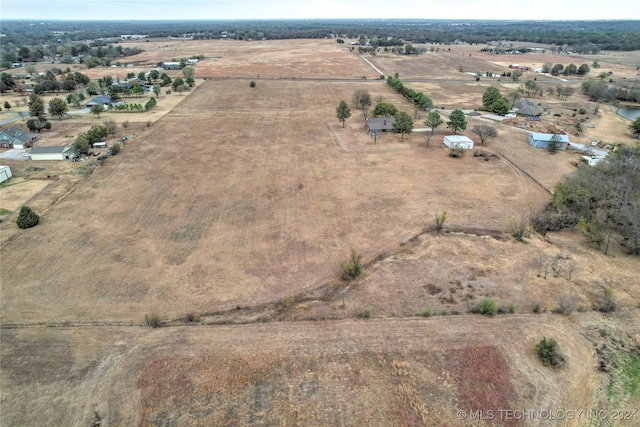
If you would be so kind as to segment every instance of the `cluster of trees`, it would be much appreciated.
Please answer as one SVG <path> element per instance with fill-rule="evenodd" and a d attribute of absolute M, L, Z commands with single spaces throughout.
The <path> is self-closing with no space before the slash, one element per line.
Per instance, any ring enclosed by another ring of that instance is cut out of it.
<path fill-rule="evenodd" d="M 31 132 L 40 132 L 44 129 L 51 129 L 51 123 L 46 119 L 45 114 L 45 106 L 43 98 L 41 96 L 34 94 L 30 94 L 28 103 L 30 116 L 33 118 L 27 120 L 26 125 Z"/>
<path fill-rule="evenodd" d="M 102 40 L 96 40 L 88 44 L 84 41 L 74 42 L 70 41 L 62 42 L 55 38 L 49 32 L 42 32 L 45 37 L 39 40 L 34 40 L 29 44 L 30 39 L 35 38 L 31 35 L 18 40 L 14 44 L 12 40 L 6 47 L 6 51 L 3 55 L 1 65 L 6 68 L 17 62 L 38 62 L 55 58 L 62 64 L 72 64 L 78 62 L 85 64 L 89 69 L 99 65 L 109 66 L 113 60 L 141 53 L 143 50 L 138 47 L 125 47 L 108 43 Z"/>
<path fill-rule="evenodd" d="M 543 72 L 548 73 L 554 76 L 565 75 L 563 76 L 576 75 L 585 75 L 590 72 L 590 68 L 588 64 L 584 63 L 578 66 L 572 63 L 566 66 L 566 67 L 562 64 L 557 64 L 553 65 L 549 62 L 543 63 Z"/>
<path fill-rule="evenodd" d="M 631 131 L 633 136 L 637 139 L 640 138 L 640 117 L 638 117 L 631 123 L 629 127 Z"/>
<path fill-rule="evenodd" d="M 640 144 L 633 147 L 620 146 L 603 161 L 596 166 L 579 168 L 571 175 L 563 179 L 556 187 L 550 203 L 543 214 L 534 218 L 533 225 L 538 232 L 544 233 L 548 231 L 577 227 L 583 230 L 590 241 L 600 248 L 606 253 L 613 238 L 619 234 L 623 244 L 631 254 L 640 255 Z"/>
<path fill-rule="evenodd" d="M 389 76 L 387 79 L 387 84 L 391 87 L 397 92 L 402 95 L 408 100 L 416 105 L 419 109 L 425 110 L 433 106 L 433 101 L 427 96 L 421 92 L 417 92 L 412 89 L 405 87 L 398 77 L 397 72 L 394 77 Z"/>
<path fill-rule="evenodd" d="M 483 103 L 482 109 L 493 113 L 501 115 L 505 115 L 509 112 L 510 108 L 510 104 L 502 95 L 500 91 L 495 87 L 491 86 L 486 89 L 483 95 L 482 103 Z"/>
<path fill-rule="evenodd" d="M 84 63 L 89 66 L 100 63 L 107 66 L 115 59 L 135 54 L 136 48 L 120 46 L 119 34 L 146 34 L 151 37 L 188 36 L 197 39 L 220 39 L 224 33 L 225 38 L 244 40 L 316 38 L 366 38 L 371 46 L 401 46 L 407 43 L 427 43 L 450 44 L 459 39 L 468 43 L 485 44 L 495 40 L 514 40 L 555 45 L 560 49 L 564 46 L 572 46 L 573 50 L 580 53 L 596 53 L 600 50 L 640 50 L 640 29 L 637 21 L 535 21 L 417 20 L 259 20 L 164 22 L 65 22 L 45 23 L 41 31 L 34 31 L 30 21 L 3 21 L 3 68 L 20 61 L 37 61 L 58 56 L 62 62 L 71 63 L 74 57 L 81 55 Z M 86 40 L 96 40 L 87 45 Z"/>
<path fill-rule="evenodd" d="M 93 143 L 99 142 L 104 140 L 109 134 L 109 128 L 105 125 L 93 125 L 90 129 L 85 132 L 79 134 L 76 138 L 73 145 L 76 153 L 79 155 L 86 155 L 89 151 Z"/>
<path fill-rule="evenodd" d="M 109 105 L 109 109 L 116 112 L 141 112 L 146 110 L 146 106 L 150 101 L 152 99 L 156 100 L 152 97 L 144 106 L 141 104 L 126 103 L 118 105 Z M 151 107 L 156 104 L 154 103 Z"/>
<path fill-rule="evenodd" d="M 581 91 L 585 94 L 589 96 L 590 100 L 598 102 L 602 101 L 617 100 L 628 102 L 640 102 L 640 88 L 634 87 L 629 88 L 627 87 L 612 85 L 611 87 L 602 81 L 589 80 L 582 83 L 581 87 Z"/>
<path fill-rule="evenodd" d="M 2 72 L 0 75 L 0 92 L 4 93 L 8 91 L 12 90 L 16 87 L 16 83 L 15 80 L 11 74 Z"/>

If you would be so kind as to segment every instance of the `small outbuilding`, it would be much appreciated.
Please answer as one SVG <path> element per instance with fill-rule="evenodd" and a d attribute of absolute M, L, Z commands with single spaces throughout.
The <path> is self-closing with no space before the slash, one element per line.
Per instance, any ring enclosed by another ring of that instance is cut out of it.
<path fill-rule="evenodd" d="M 8 180 L 8 179 L 12 177 L 12 173 L 10 167 L 5 165 L 1 166 L 0 167 L 0 183 L 1 183 Z"/>
<path fill-rule="evenodd" d="M 31 152 L 31 158 L 33 161 L 56 160 L 72 160 L 76 156 L 74 146 L 49 146 L 47 147 L 34 147 Z"/>
<path fill-rule="evenodd" d="M 452 148 L 462 148 L 466 150 L 473 149 L 475 143 L 471 139 L 465 136 L 461 135 L 450 135 L 444 137 L 444 143 L 447 147 Z"/>
<path fill-rule="evenodd" d="M 566 150 L 567 146 L 569 143 L 569 137 L 565 134 L 555 134 L 533 133 L 533 132 L 529 134 L 528 139 L 529 144 L 533 147 L 538 148 L 548 149 L 554 135 L 558 136 L 558 141 L 559 145 L 557 149 L 560 150 Z"/>
<path fill-rule="evenodd" d="M 182 69 L 182 64 L 179 62 L 163 62 L 163 64 L 162 66 L 164 70 L 178 70 Z"/>

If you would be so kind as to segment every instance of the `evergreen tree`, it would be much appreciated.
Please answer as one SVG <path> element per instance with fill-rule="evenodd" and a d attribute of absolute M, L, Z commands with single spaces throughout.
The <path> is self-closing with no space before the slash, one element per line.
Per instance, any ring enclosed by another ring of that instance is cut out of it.
<path fill-rule="evenodd" d="M 351 112 L 349 107 L 346 101 L 342 100 L 341 100 L 338 107 L 336 109 L 336 116 L 338 120 L 342 122 L 344 128 L 346 119 L 350 117 L 351 116 Z"/>
<path fill-rule="evenodd" d="M 32 209 L 27 206 L 22 206 L 18 216 L 16 222 L 19 228 L 24 229 L 30 228 L 36 226 L 39 222 L 39 217 Z"/>
<path fill-rule="evenodd" d="M 452 111 L 449 117 L 450 120 L 447 123 L 447 125 L 452 131 L 455 135 L 458 131 L 462 131 L 466 130 L 467 122 L 463 111 L 457 109 Z"/>

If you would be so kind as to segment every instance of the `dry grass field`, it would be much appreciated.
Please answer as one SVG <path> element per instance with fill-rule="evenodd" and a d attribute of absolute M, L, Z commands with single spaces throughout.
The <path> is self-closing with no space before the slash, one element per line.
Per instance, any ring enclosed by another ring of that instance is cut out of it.
<path fill-rule="evenodd" d="M 2 262 L 0 274 L 1 424 L 6 426 L 89 425 L 98 419 L 108 426 L 282 425 L 461 426 L 554 426 L 558 420 L 479 419 L 468 419 L 469 411 L 637 409 L 640 396 L 627 391 L 624 365 L 602 368 L 612 357 L 640 350 L 640 266 L 615 241 L 608 256 L 590 247 L 578 231 L 536 236 L 521 244 L 509 236 L 509 222 L 544 207 L 556 182 L 574 169 L 578 155 L 564 151 L 555 155 L 528 147 L 525 130 L 497 123 L 500 136 L 480 150 L 496 156 L 451 159 L 442 144 L 442 129 L 426 144 L 425 133 L 381 135 L 376 144 L 365 134 L 359 110 L 343 126 L 335 119 L 335 107 L 359 88 L 413 113 L 410 105 L 375 78 L 376 73 L 355 55 L 332 41 L 254 42 L 142 42 L 145 52 L 130 60 L 141 66 L 176 57 L 206 55 L 196 67 L 196 77 L 210 77 L 185 96 L 173 94 L 161 98 L 156 116 L 131 119 L 130 138 L 122 152 L 86 176 L 70 163 L 39 162 L 46 169 L 32 173 L 59 177 L 26 197 L 42 219 L 38 227 L 19 231 L 12 216 L 0 223 Z M 478 108 L 484 89 L 493 83 L 505 91 L 513 82 L 490 82 L 458 72 L 459 62 L 488 71 L 502 66 L 452 47 L 452 53 L 396 58 L 382 55 L 372 58 L 383 71 L 414 79 L 409 85 L 430 95 L 443 110 Z M 604 107 L 579 140 L 633 141 L 614 111 Z M 104 118 L 123 119 L 113 113 L 100 118 L 76 117 L 57 123 L 41 144 L 55 145 Z M 534 349 L 543 336 L 556 338 L 567 363 L 555 370 L 541 366 Z M 338 278 L 352 248 L 363 255 L 364 275 L 349 285 Z M 494 298 L 507 313 L 490 319 L 466 311 L 484 297 Z M 597 312 L 604 282 L 614 284 L 620 310 L 608 315 Z M 550 108 L 569 111 L 589 102 L 578 93 L 564 103 L 544 96 Z M 560 297 L 571 300 L 579 310 L 567 316 L 553 314 Z M 540 261 L 559 259 L 563 269 L 556 274 L 541 272 Z M 446 210 L 445 233 L 435 233 L 435 215 Z M 11 165 L 22 177 L 35 162 L 17 162 Z M 582 427 L 587 421 L 575 418 L 561 425 Z M 145 319 L 162 324 L 158 329 L 145 327 Z M 13 194 L 11 205 L 20 205 L 20 194 Z M 565 126 L 550 120 L 543 125 Z M 433 317 L 421 318 L 428 308 Z"/>

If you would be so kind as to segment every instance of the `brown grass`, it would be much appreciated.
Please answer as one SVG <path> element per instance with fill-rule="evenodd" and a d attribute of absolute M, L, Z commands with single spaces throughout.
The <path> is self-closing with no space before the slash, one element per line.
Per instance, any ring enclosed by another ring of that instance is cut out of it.
<path fill-rule="evenodd" d="M 204 53 L 207 58 L 195 71 L 223 77 L 205 81 L 188 96 L 168 96 L 149 129 L 144 118 L 133 121 L 127 133 L 136 134 L 119 153 L 85 179 L 76 178 L 73 165 L 47 163 L 39 174 L 55 174 L 61 177 L 28 203 L 42 216 L 39 227 L 20 232 L 10 220 L 1 223 L 2 255 L 0 298 L 3 425 L 87 425 L 96 410 L 107 425 L 232 425 L 469 425 L 455 417 L 456 407 L 495 408 L 504 405 L 541 409 L 606 407 L 606 379 L 597 373 L 593 345 L 602 345 L 602 330 L 612 330 L 627 349 L 638 346 L 638 264 L 616 243 L 607 257 L 589 247 L 578 232 L 555 233 L 517 244 L 505 233 L 509 220 L 545 204 L 555 183 L 574 168 L 575 154 L 530 149 L 524 132 L 505 126 L 485 150 L 498 155 L 486 161 L 470 156 L 452 160 L 441 145 L 445 131 L 438 132 L 426 149 L 423 134 L 383 135 L 374 146 L 356 110 L 343 130 L 334 115 L 337 103 L 362 87 L 410 112 L 410 105 L 378 81 L 304 81 L 297 77 L 354 78 L 369 71 L 357 57 L 333 42 L 203 43 L 164 41 L 138 58 L 142 68 L 168 57 Z M 454 47 L 435 65 L 429 82 L 427 55 L 416 58 L 375 58 L 386 67 L 417 80 L 410 85 L 431 95 L 439 106 L 475 108 L 489 83 L 461 76 L 455 65 L 494 67 L 471 52 Z M 557 339 L 568 362 L 562 370 L 550 372 L 538 362 L 533 347 L 544 335 Z M 631 140 L 605 107 L 580 139 Z M 560 252 L 578 264 L 571 280 L 564 275 L 546 280 L 536 275 L 539 256 L 554 257 Z M 493 297 L 500 305 L 515 302 L 517 313 L 488 319 L 464 314 L 468 303 L 483 297 Z M 41 143 L 53 146 L 105 117 L 57 121 Z M 560 292 L 574 295 L 588 311 L 567 316 L 525 314 L 538 302 L 550 313 Z M 589 310 L 604 280 L 613 280 L 621 309 L 607 317 Z M 348 286 L 337 280 L 351 247 L 363 254 L 364 276 Z M 158 313 L 170 326 L 154 329 L 144 327 L 144 313 Z M 544 98 L 551 108 L 574 108 L 588 101 L 576 94 L 567 104 Z M 433 233 L 435 214 L 447 209 L 446 233 Z M 292 295 L 295 303 L 279 314 L 273 305 Z M 183 326 L 184 312 L 199 317 L 199 325 Z M 432 318 L 413 318 L 427 307 L 434 309 Z M 255 88 L 248 87 L 254 73 L 263 73 Z M 24 175 L 28 162 L 16 162 L 15 170 Z M 374 318 L 356 318 L 368 306 Z M 245 322 L 249 325 L 212 325 L 217 322 Z M 323 318 L 333 321 L 300 322 L 294 320 Z M 445 309 L 461 316 L 438 316 Z M 325 66 L 313 62 L 314 50 Z M 513 83 L 500 82 L 503 92 Z"/>

